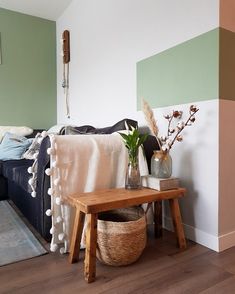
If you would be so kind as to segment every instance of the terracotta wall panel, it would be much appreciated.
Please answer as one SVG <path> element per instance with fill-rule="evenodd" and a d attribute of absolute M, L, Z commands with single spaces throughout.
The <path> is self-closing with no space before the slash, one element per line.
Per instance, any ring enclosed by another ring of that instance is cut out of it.
<path fill-rule="evenodd" d="M 235 1 L 233 0 L 220 0 L 220 27 L 224 28 L 231 31 L 235 32 Z"/>
<path fill-rule="evenodd" d="M 220 99 L 219 106 L 219 235 L 223 235 L 227 233 L 235 231 L 235 226 L 234 209 L 235 205 L 234 188 L 235 162 L 234 152 L 235 148 L 235 137 L 233 136 L 235 121 L 235 101 L 229 101 L 224 99 Z"/>
<path fill-rule="evenodd" d="M 222 99 L 231 100 L 235 101 L 235 33 L 225 29 L 221 28 L 220 27 L 219 56 L 219 97 Z"/>

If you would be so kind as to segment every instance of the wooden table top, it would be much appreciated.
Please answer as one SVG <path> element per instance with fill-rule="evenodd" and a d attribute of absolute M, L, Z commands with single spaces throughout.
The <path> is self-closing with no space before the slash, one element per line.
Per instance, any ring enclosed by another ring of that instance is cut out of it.
<path fill-rule="evenodd" d="M 117 189 L 112 189 L 98 190 L 93 192 L 83 193 L 78 193 L 68 196 L 69 203 L 79 208 L 82 212 L 87 213 L 97 213 L 114 209 L 123 208 L 141 204 L 145 203 L 176 198 L 183 197 L 187 189 L 181 188 L 163 191 L 158 191 L 153 189 L 145 188 L 140 189 L 136 190 L 130 190 L 123 188 L 115 188 Z"/>

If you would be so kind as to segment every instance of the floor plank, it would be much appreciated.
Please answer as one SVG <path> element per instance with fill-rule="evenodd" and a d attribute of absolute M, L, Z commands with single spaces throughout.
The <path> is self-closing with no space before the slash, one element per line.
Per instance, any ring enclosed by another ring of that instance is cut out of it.
<path fill-rule="evenodd" d="M 152 227 L 148 233 L 148 244 L 140 259 L 135 263 L 131 265 L 123 267 L 116 267 L 106 266 L 97 261 L 97 278 L 94 283 L 88 284 L 84 281 L 83 269 L 84 251 L 81 251 L 81 259 L 79 263 L 71 264 L 68 263 L 68 255 L 61 255 L 58 253 L 52 253 L 28 260 L 5 266 L 0 267 L 0 293 L 23 294 L 29 294 L 46 293 L 50 294 L 77 293 L 81 294 L 118 293 L 167 293 L 171 294 L 196 293 L 235 293 L 235 249 L 234 247 L 219 254 L 208 249 L 193 242 L 187 241 L 189 247 L 184 251 L 180 250 L 176 247 L 175 236 L 172 232 L 163 231 L 163 237 L 159 239 L 154 239 L 154 230 Z"/>
<path fill-rule="evenodd" d="M 235 293 L 235 277 L 233 276 L 220 283 L 216 284 L 215 286 L 211 287 L 210 288 L 206 290 L 201 292 L 201 294 L 231 294 Z"/>

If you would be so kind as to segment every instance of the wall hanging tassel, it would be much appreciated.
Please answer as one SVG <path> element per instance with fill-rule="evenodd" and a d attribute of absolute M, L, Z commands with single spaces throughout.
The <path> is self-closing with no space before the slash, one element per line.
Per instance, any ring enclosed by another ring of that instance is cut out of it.
<path fill-rule="evenodd" d="M 64 88 L 64 92 L 66 107 L 66 114 L 67 118 L 70 118 L 69 96 L 69 71 L 70 53 L 70 34 L 68 30 L 65 30 L 62 35 L 63 49 L 63 54 L 62 52 L 63 58 L 63 74 L 62 87 Z"/>

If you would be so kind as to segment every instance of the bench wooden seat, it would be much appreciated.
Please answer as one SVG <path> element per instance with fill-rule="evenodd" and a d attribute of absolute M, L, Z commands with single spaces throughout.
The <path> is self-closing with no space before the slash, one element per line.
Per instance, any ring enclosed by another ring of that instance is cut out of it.
<path fill-rule="evenodd" d="M 84 273 L 86 282 L 92 282 L 95 280 L 96 272 L 96 257 L 97 235 L 97 219 L 98 213 L 110 210 L 144 204 L 154 202 L 154 207 L 155 235 L 160 237 L 162 233 L 161 222 L 161 202 L 164 200 L 168 200 L 170 205 L 173 223 L 179 247 L 183 249 L 186 248 L 186 242 L 182 225 L 181 216 L 178 202 L 178 198 L 183 197 L 186 191 L 183 187 L 173 190 L 161 191 L 145 188 L 137 190 L 129 190 L 122 188 L 119 189 L 109 189 L 86 193 L 78 193 L 68 197 L 70 204 L 76 207 L 76 212 L 72 236 L 70 246 L 69 262 L 73 263 L 79 260 L 80 243 L 86 214 L 87 218 L 86 245 L 85 260 L 85 268 Z"/>

